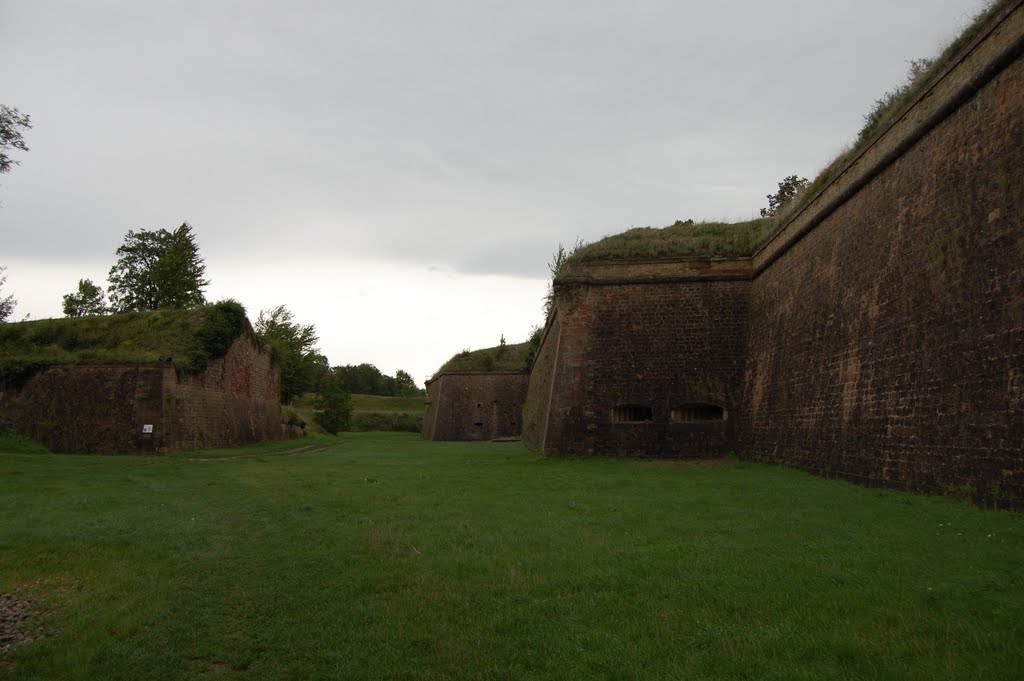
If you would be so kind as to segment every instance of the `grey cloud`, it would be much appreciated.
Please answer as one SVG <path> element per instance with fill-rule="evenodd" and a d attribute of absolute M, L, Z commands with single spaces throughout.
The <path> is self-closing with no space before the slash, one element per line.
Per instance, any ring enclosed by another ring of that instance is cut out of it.
<path fill-rule="evenodd" d="M 546 260 L 557 244 L 598 237 L 634 225 L 667 224 L 678 218 L 740 219 L 754 214 L 777 179 L 792 172 L 813 175 L 853 134 L 872 100 L 903 77 L 904 60 L 933 52 L 979 4 L 971 0 L 839 3 L 551 2 L 449 2 L 148 3 L 11 0 L 0 28 L 0 57 L 9 68 L 3 102 L 30 112 L 35 122 L 23 164 L 0 185 L 0 222 L 6 254 L 50 259 L 92 257 L 108 262 L 126 230 L 193 222 L 207 258 L 235 258 L 281 246 L 447 266 L 463 271 L 546 276 Z"/>

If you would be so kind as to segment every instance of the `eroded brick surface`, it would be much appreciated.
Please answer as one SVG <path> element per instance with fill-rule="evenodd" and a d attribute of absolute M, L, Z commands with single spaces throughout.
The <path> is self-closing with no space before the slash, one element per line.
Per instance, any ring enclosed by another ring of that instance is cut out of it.
<path fill-rule="evenodd" d="M 532 436 L 528 443 L 551 454 L 640 454 L 652 456 L 708 456 L 727 452 L 734 447 L 734 415 L 740 398 L 748 312 L 747 281 L 697 281 L 666 284 L 579 286 L 559 293 L 560 338 L 547 426 L 542 443 Z M 672 410 L 691 404 L 716 405 L 724 409 L 724 420 L 709 422 L 673 422 Z M 640 422 L 614 422 L 613 410 L 624 407 L 649 408 L 651 420 Z M 544 346 L 541 357 L 552 351 Z"/>
<path fill-rule="evenodd" d="M 1024 64 L 1021 60 L 1024 10 L 1017 4 L 985 31 L 944 76 L 756 255 L 746 263 L 630 263 L 582 265 L 556 286 L 557 316 L 540 349 L 529 387 L 524 442 L 550 454 L 636 454 L 679 457 L 702 456 L 732 449 L 748 457 L 872 484 L 969 496 L 997 505 L 1024 506 Z M 724 424 L 674 425 L 670 411 L 682 401 L 721 405 L 727 416 Z M 650 408 L 650 423 L 615 423 L 611 416 L 618 404 Z"/>
<path fill-rule="evenodd" d="M 1 417 L 11 421 L 17 430 L 60 453 L 162 451 L 233 446 L 282 437 L 279 397 L 279 374 L 268 353 L 260 352 L 248 338 L 241 337 L 231 347 L 225 357 L 211 362 L 207 370 L 196 376 L 179 379 L 171 365 L 56 366 L 34 375 L 20 391 L 3 391 L 0 400 Z"/>
<path fill-rule="evenodd" d="M 522 430 L 522 408 L 526 395 L 528 374 L 520 372 L 467 373 L 443 373 L 427 384 L 427 402 L 423 435 L 428 440 L 489 440 L 499 438 L 520 437 Z"/>
<path fill-rule="evenodd" d="M 745 411 L 744 451 L 748 456 L 867 482 L 936 491 L 960 488 L 994 500 L 1024 500 L 1024 116 L 1024 66 L 1019 59 L 752 282 L 749 354 L 744 378 L 748 407 Z"/>

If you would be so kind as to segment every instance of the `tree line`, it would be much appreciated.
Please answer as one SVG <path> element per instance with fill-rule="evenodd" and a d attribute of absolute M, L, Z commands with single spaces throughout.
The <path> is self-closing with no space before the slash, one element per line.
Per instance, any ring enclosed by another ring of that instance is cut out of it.
<path fill-rule="evenodd" d="M 173 308 L 190 309 L 207 304 L 204 290 L 209 284 L 194 232 L 188 222 L 171 231 L 165 229 L 129 231 L 115 253 L 117 260 L 108 273 L 109 287 L 105 290 L 89 279 L 80 279 L 76 290 L 63 296 L 63 312 L 68 318 Z M 301 324 L 284 304 L 267 310 L 261 310 L 252 330 L 258 343 L 269 350 L 280 369 L 280 401 L 287 406 L 300 394 L 315 393 L 319 424 L 332 434 L 348 428 L 351 420 L 350 393 L 390 396 L 414 396 L 424 394 L 407 371 L 398 370 L 394 377 L 384 374 L 372 364 L 332 366 L 316 345 L 319 339 L 314 324 Z M 15 304 L 14 297 L 0 297 L 0 323 L 6 320 Z M 0 267 L 0 289 L 5 282 L 4 268 Z"/>

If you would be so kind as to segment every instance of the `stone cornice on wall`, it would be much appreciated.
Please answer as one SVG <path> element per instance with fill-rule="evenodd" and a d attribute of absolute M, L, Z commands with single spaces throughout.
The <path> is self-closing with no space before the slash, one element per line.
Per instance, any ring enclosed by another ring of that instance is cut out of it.
<path fill-rule="evenodd" d="M 492 376 L 515 375 L 528 375 L 529 371 L 524 369 L 517 371 L 504 370 L 498 371 L 449 371 L 441 372 L 433 376 L 425 382 L 425 385 L 432 383 L 445 376 Z"/>
<path fill-rule="evenodd" d="M 750 257 L 702 257 L 646 259 L 630 259 L 573 263 L 568 274 L 555 278 L 554 288 L 581 284 L 596 285 L 638 284 L 647 283 L 675 283 L 691 281 L 736 280 L 749 279 L 752 271 L 752 261 Z"/>

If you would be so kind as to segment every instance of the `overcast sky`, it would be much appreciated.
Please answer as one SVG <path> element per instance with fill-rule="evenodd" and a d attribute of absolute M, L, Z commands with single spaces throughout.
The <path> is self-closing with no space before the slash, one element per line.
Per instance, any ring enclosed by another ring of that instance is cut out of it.
<path fill-rule="evenodd" d="M 985 5 L 982 0 L 568 1 L 281 1 L 3 0 L 0 4 L 0 102 L 32 116 L 20 165 L 0 178 L 0 261 L 9 279 L 1 292 L 19 300 L 12 319 L 61 316 L 61 297 L 85 277 L 102 284 L 127 231 L 193 225 L 211 282 L 208 299 L 237 298 L 251 315 L 282 303 L 319 331 L 321 349 L 334 365 L 372 362 L 386 373 L 409 370 L 419 384 L 458 350 L 521 341 L 541 319 L 548 261 L 556 247 L 644 225 L 663 226 L 679 219 L 749 219 L 786 174 L 814 175 L 852 140 L 875 99 L 903 80 L 909 59 L 935 55 Z"/>

